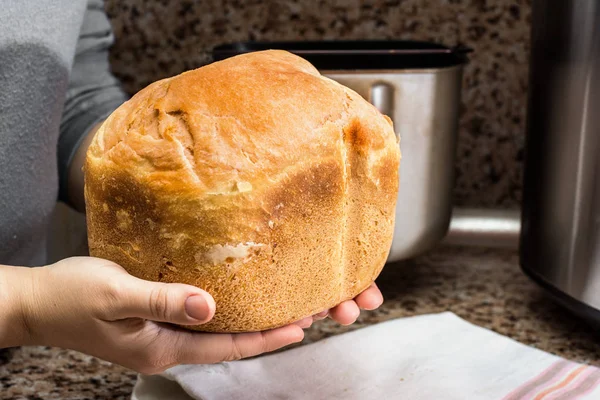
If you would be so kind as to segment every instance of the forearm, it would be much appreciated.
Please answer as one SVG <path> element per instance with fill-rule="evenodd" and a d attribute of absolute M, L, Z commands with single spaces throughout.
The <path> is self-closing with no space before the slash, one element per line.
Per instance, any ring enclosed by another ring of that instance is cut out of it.
<path fill-rule="evenodd" d="M 4 266 L 0 266 L 0 348 L 13 347 L 29 344 L 31 338 L 26 315 L 28 306 L 25 297 L 34 293 L 33 287 L 34 283 L 33 276 L 34 268 Z"/>
<path fill-rule="evenodd" d="M 80 212 L 85 212 L 84 189 L 84 179 L 83 168 L 85 161 L 87 150 L 96 132 L 102 123 L 100 122 L 93 127 L 82 141 L 75 153 L 69 166 L 68 173 L 68 193 L 71 204 Z"/>
<path fill-rule="evenodd" d="M 128 98 L 111 72 L 109 60 L 109 49 L 113 42 L 110 23 L 105 13 L 102 0 L 88 0 L 86 13 L 83 21 L 69 78 L 69 84 L 64 106 L 57 149 L 58 154 L 59 186 L 59 199 L 67 203 L 80 211 L 84 211 L 83 186 L 83 174 L 81 170 L 89 143 L 101 121 L 106 118 Z"/>

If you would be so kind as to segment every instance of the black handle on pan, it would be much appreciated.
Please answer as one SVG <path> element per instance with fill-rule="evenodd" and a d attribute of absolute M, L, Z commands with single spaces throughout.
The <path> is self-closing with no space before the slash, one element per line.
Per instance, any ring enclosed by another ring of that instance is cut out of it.
<path fill-rule="evenodd" d="M 303 55 L 425 55 L 448 54 L 458 54 L 463 55 L 471 53 L 473 49 L 460 45 L 451 48 L 429 49 L 312 49 L 308 50 L 294 49 L 285 49 L 289 52 L 300 56 Z M 251 49 L 215 49 L 214 53 L 223 56 L 232 56 L 245 53 L 250 53 L 257 50 Z"/>

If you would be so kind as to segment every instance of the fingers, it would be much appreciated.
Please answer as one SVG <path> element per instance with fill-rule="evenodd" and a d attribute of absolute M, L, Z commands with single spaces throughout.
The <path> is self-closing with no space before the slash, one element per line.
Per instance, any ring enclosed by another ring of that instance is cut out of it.
<path fill-rule="evenodd" d="M 360 309 L 369 310 L 373 310 L 379 307 L 383 302 L 383 297 L 375 282 L 353 300 L 349 300 L 342 303 L 329 311 L 329 316 L 334 320 L 343 325 L 348 325 L 354 323 L 360 314 Z M 327 316 L 327 310 L 314 316 L 315 320 L 322 319 Z"/>
<path fill-rule="evenodd" d="M 170 367 L 181 364 L 210 364 L 241 359 L 255 356 L 276 350 L 293 343 L 300 342 L 304 336 L 303 329 L 294 324 L 280 328 L 262 332 L 234 334 L 211 334 L 174 330 L 163 327 L 158 339 L 154 340 L 151 347 L 157 350 L 147 352 L 153 354 L 170 354 L 158 360 L 147 360 L 141 372 L 148 374 L 159 373 Z M 172 349 L 165 353 L 164 349 Z"/>
<path fill-rule="evenodd" d="M 342 303 L 330 310 L 330 314 L 331 318 L 342 325 L 349 325 L 355 322 L 358 317 L 360 313 L 360 309 L 354 300 L 349 300 Z"/>
<path fill-rule="evenodd" d="M 373 310 L 379 307 L 383 302 L 383 297 L 379 289 L 375 283 L 373 283 L 367 289 L 357 296 L 354 300 L 360 309 L 369 310 Z"/>
<path fill-rule="evenodd" d="M 314 321 L 318 321 L 327 318 L 327 317 L 329 314 L 329 310 L 326 310 L 314 315 L 313 318 Z"/>
<path fill-rule="evenodd" d="M 239 335 L 231 335 L 228 339 L 220 337 L 216 339 L 221 341 L 224 347 L 216 346 L 212 348 L 216 349 L 220 349 L 213 354 L 218 361 L 231 361 L 254 356 L 281 348 L 290 344 L 300 342 L 304 337 L 304 332 L 298 326 L 292 325 L 264 332 L 237 334 Z M 228 345 L 230 350 L 225 350 Z"/>
<path fill-rule="evenodd" d="M 312 324 L 313 322 L 313 318 L 311 317 L 307 317 L 295 322 L 295 326 L 296 325 L 303 329 L 309 328 Z"/>
<path fill-rule="evenodd" d="M 151 282 L 125 275 L 119 278 L 119 285 L 109 285 L 110 296 L 112 300 L 111 315 L 107 315 L 109 320 L 115 320 L 136 317 L 153 321 L 187 325 L 207 323 L 214 316 L 215 308 L 214 299 L 206 292 L 191 285 Z"/>
<path fill-rule="evenodd" d="M 303 329 L 309 327 L 313 320 L 323 319 L 329 315 L 332 319 L 343 325 L 349 325 L 355 322 L 360 313 L 360 308 L 367 309 L 377 308 L 383 301 L 381 293 L 375 284 L 373 284 L 353 300 L 348 300 L 329 310 L 323 311 L 311 317 L 305 318 L 285 327 L 263 332 L 235 334 L 210 334 L 191 332 L 176 329 L 166 326 L 151 324 L 160 333 L 148 335 L 152 340 L 136 340 L 136 345 L 141 346 L 140 351 L 144 356 L 137 358 L 136 366 L 138 371 L 147 374 L 159 373 L 170 367 L 181 364 L 209 364 L 246 358 L 273 351 L 302 340 L 304 336 Z M 177 303 L 176 295 L 172 303 Z"/>

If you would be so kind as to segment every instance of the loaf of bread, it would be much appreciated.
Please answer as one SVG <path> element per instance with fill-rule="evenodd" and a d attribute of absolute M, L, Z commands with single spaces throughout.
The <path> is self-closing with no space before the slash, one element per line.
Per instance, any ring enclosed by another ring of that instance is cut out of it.
<path fill-rule="evenodd" d="M 90 254 L 116 262 L 136 277 L 153 281 L 185 283 L 198 286 L 213 295 L 217 308 L 213 321 L 189 329 L 216 332 L 258 331 L 278 327 L 334 306 L 359 294 L 375 280 L 385 263 L 392 241 L 398 185 L 399 145 L 390 119 L 353 91 L 319 74 L 309 62 L 288 52 L 271 50 L 237 56 L 151 84 L 117 109 L 100 127 L 88 151 L 85 167 L 85 194 Z"/>

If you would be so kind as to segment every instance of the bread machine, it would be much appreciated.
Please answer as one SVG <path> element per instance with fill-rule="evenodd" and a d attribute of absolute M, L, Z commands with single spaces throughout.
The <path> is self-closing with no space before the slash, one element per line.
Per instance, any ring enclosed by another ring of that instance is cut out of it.
<path fill-rule="evenodd" d="M 524 271 L 558 300 L 575 312 L 593 321 L 600 322 L 600 132 L 600 2 L 593 0 L 535 0 L 533 4 L 530 84 L 523 201 L 523 230 L 521 238 L 521 263 Z"/>

